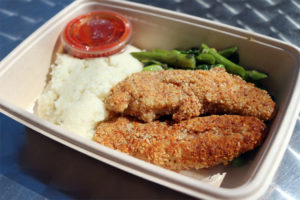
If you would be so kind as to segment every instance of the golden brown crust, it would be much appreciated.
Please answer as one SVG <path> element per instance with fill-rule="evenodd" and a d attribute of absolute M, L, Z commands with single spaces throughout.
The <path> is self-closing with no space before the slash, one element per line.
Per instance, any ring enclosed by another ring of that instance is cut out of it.
<path fill-rule="evenodd" d="M 195 169 L 211 167 L 222 163 L 226 164 L 240 154 L 253 149 L 262 143 L 266 130 L 266 126 L 262 121 L 255 117 L 250 117 L 234 115 L 227 115 L 219 116 L 214 115 L 205 117 L 199 117 L 184 121 L 177 124 L 170 124 L 158 121 L 147 123 L 142 123 L 123 117 L 117 118 L 107 122 L 103 122 L 98 125 L 96 133 L 93 139 L 99 143 L 159 166 L 176 171 L 190 169 Z"/>
<path fill-rule="evenodd" d="M 246 82 L 239 77 L 228 73 L 223 68 L 215 68 L 209 71 L 201 70 L 178 70 L 151 72 L 142 72 L 134 74 L 123 81 L 113 88 L 106 100 L 106 106 L 108 110 L 117 113 L 124 113 L 130 116 L 136 117 L 146 122 L 150 122 L 164 115 L 172 115 L 175 121 L 179 121 L 192 118 L 204 114 L 238 114 L 248 116 L 254 116 L 264 120 L 270 120 L 275 110 L 275 103 L 266 91 L 258 88 L 252 84 Z"/>

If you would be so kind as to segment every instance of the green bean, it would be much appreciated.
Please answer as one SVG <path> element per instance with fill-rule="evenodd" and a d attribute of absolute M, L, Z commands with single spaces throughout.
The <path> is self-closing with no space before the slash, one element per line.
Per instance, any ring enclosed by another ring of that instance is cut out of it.
<path fill-rule="evenodd" d="M 164 69 L 168 69 L 168 65 L 164 63 L 158 62 L 160 61 L 152 60 L 143 60 L 139 61 L 142 62 L 143 66 L 146 67 L 150 65 L 158 65 L 162 67 Z"/>
<path fill-rule="evenodd" d="M 215 64 L 210 66 L 212 67 L 210 68 L 220 67 L 226 69 L 224 65 L 222 64 Z"/>
<path fill-rule="evenodd" d="M 196 69 L 207 70 L 209 70 L 216 67 L 220 67 L 226 69 L 224 65 L 222 64 L 215 64 L 211 65 L 207 64 L 200 64 L 202 65 L 198 65 L 197 64 Z"/>
<path fill-rule="evenodd" d="M 201 47 L 203 49 L 196 48 L 185 50 L 170 50 L 172 51 L 157 49 L 153 50 L 149 52 L 132 52 L 131 55 L 140 61 L 144 64 L 144 71 L 155 71 L 164 69 L 165 70 L 172 70 L 173 68 L 194 69 L 198 69 L 207 70 L 211 69 L 215 67 L 221 67 L 225 68 L 227 72 L 241 76 L 246 81 L 254 82 L 269 77 L 265 74 L 254 70 L 246 70 L 241 66 L 224 57 L 227 56 L 231 56 L 237 54 L 237 48 L 236 46 L 222 50 L 223 51 L 218 52 L 213 48 L 208 47 L 206 44 L 202 44 Z"/>
<path fill-rule="evenodd" d="M 199 48 L 191 48 L 189 49 L 184 50 L 176 49 L 175 50 L 175 51 L 180 53 L 183 54 L 192 54 L 196 56 L 200 54 L 201 53 L 201 49 Z"/>
<path fill-rule="evenodd" d="M 163 64 L 159 62 L 154 60 L 141 60 L 141 61 L 144 66 L 152 65 L 155 64 L 159 65 Z"/>
<path fill-rule="evenodd" d="M 206 70 L 209 70 L 210 69 L 210 65 L 206 64 L 200 64 L 202 65 L 198 65 L 197 64 L 196 69 Z"/>
<path fill-rule="evenodd" d="M 233 159 L 231 163 L 232 166 L 235 167 L 240 167 L 244 165 L 245 164 L 245 160 L 243 156 L 241 154 L 240 156 Z"/>
<path fill-rule="evenodd" d="M 168 65 L 180 68 L 186 68 L 191 69 L 195 68 L 196 65 L 196 61 L 194 56 L 189 54 L 183 54 L 176 52 L 164 50 L 157 49 L 150 52 L 132 52 L 131 55 L 137 59 L 141 61 L 142 60 L 155 60 L 164 63 L 168 64 Z"/>
<path fill-rule="evenodd" d="M 236 74 L 242 77 L 243 78 L 245 78 L 245 75 L 246 73 L 244 68 L 232 62 L 218 53 L 214 50 L 208 47 L 207 45 L 203 44 L 202 45 L 203 51 L 201 52 L 210 54 L 215 57 L 217 63 L 222 64 L 226 67 L 226 70 L 230 73 Z"/>
<path fill-rule="evenodd" d="M 214 56 L 211 55 L 206 53 L 202 53 L 200 54 L 196 57 L 197 61 L 202 62 L 209 64 L 215 64 L 216 58 L 215 60 Z"/>
<path fill-rule="evenodd" d="M 245 79 L 248 81 L 257 81 L 268 77 L 269 76 L 265 74 L 257 71 L 255 70 L 248 70 L 246 71 L 246 75 Z"/>
<path fill-rule="evenodd" d="M 235 53 L 237 52 L 238 48 L 237 46 L 235 46 L 225 49 L 222 50 L 218 52 L 218 53 L 224 57 L 228 58 L 229 57 Z"/>
<path fill-rule="evenodd" d="M 174 49 L 170 52 L 178 54 L 185 54 L 179 50 L 175 49 Z M 154 49 L 154 51 L 155 51 L 155 50 Z"/>
<path fill-rule="evenodd" d="M 159 65 L 157 65 L 153 64 L 155 65 L 150 65 L 146 67 L 144 67 L 142 71 L 159 71 L 164 69 Z"/>

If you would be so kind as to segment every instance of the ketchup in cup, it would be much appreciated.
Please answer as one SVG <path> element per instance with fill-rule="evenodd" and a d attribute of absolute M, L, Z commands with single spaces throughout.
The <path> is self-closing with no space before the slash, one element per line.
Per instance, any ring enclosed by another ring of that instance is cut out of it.
<path fill-rule="evenodd" d="M 61 40 L 63 45 L 66 52 L 76 57 L 83 58 L 88 58 L 109 56 L 116 53 L 120 52 L 130 41 L 132 32 L 132 28 L 130 22 L 123 16 L 117 13 L 110 11 L 96 11 L 80 16 L 79 16 L 69 22 L 61 35 Z"/>

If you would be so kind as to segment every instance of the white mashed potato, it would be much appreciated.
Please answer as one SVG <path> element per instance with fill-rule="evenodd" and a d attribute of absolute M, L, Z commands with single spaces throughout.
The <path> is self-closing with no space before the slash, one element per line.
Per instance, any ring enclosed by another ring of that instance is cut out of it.
<path fill-rule="evenodd" d="M 125 78 L 133 73 L 138 72 L 142 70 L 142 64 L 128 53 L 141 50 L 129 45 L 126 50 L 122 53 L 103 58 L 85 59 L 79 59 L 66 55 L 58 55 L 54 65 L 51 66 L 51 79 L 48 84 L 43 93 L 38 100 L 37 109 L 38 115 L 43 118 L 62 127 L 71 132 L 76 133 L 87 138 L 91 138 L 95 132 L 95 127 L 99 121 L 105 120 L 108 114 L 105 108 L 104 101 L 110 90 L 114 86 Z"/>

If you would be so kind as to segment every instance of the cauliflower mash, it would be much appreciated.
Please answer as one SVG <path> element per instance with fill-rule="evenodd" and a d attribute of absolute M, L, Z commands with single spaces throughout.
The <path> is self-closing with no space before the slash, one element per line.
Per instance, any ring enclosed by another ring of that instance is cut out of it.
<path fill-rule="evenodd" d="M 122 53 L 107 57 L 88 59 L 79 59 L 69 56 L 70 55 L 59 54 L 55 62 L 51 67 L 51 79 L 37 102 L 37 111 L 39 116 L 70 131 L 78 134 L 87 138 L 92 138 L 95 131 L 95 127 L 99 121 L 105 120 L 108 114 L 105 108 L 104 100 L 111 88 L 131 74 L 137 72 L 142 71 L 142 65 L 139 61 L 132 57 L 129 53 L 139 51 L 139 49 L 129 45 L 126 50 Z"/>

